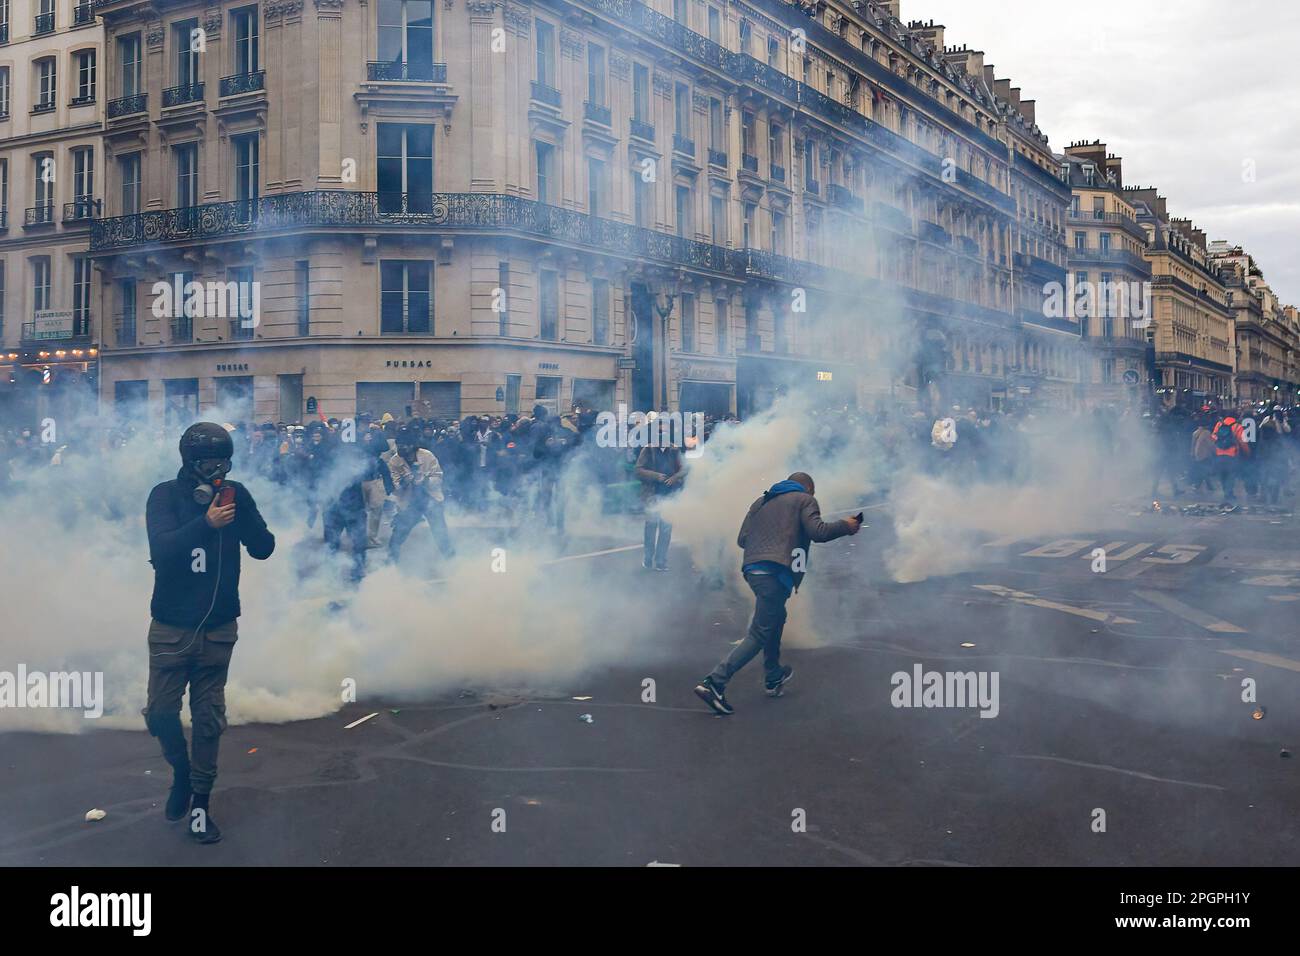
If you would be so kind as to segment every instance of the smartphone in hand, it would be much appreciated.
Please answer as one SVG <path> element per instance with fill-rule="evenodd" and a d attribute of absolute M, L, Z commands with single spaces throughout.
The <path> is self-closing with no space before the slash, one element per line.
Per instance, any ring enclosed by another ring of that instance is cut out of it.
<path fill-rule="evenodd" d="M 858 512 L 854 517 L 856 521 L 860 524 L 862 524 L 864 520 L 864 512 Z"/>
<path fill-rule="evenodd" d="M 233 486 L 227 484 L 222 486 L 218 493 L 218 507 L 224 507 L 230 505 L 235 500 L 235 490 Z"/>

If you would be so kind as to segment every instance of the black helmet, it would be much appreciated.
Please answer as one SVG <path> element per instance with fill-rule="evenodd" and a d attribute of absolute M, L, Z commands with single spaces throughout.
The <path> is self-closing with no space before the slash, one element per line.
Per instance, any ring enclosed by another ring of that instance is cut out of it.
<path fill-rule="evenodd" d="M 187 464 L 202 460 L 215 459 L 231 459 L 234 453 L 234 444 L 228 431 L 220 425 L 209 422 L 200 422 L 192 425 L 184 432 L 179 443 L 179 449 L 183 462 Z"/>

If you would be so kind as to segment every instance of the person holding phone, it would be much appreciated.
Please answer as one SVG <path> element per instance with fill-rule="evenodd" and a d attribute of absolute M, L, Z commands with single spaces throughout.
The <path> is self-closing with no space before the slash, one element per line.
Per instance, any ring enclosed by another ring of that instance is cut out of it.
<path fill-rule="evenodd" d="M 181 468 L 175 479 L 156 485 L 148 499 L 146 517 L 150 556 L 155 576 L 148 636 L 149 672 L 145 723 L 173 770 L 173 781 L 165 807 L 165 817 L 173 822 L 189 816 L 191 836 L 199 843 L 216 843 L 222 835 L 209 813 L 209 799 L 216 777 L 219 739 L 226 726 L 224 691 L 240 614 L 239 587 L 241 546 L 257 561 L 270 558 L 276 542 L 246 487 L 226 480 L 234 449 L 230 434 L 220 425 L 201 421 L 187 429 L 180 441 Z M 188 684 L 192 725 L 192 746 L 188 748 L 179 717 L 181 702 Z"/>
<path fill-rule="evenodd" d="M 793 675 L 793 668 L 780 662 L 780 644 L 786 617 L 786 602 L 803 581 L 812 542 L 828 542 L 843 536 L 856 534 L 862 525 L 862 513 L 834 522 L 822 521 L 812 476 L 798 471 L 774 485 L 750 506 L 736 541 L 743 550 L 742 572 L 756 599 L 755 611 L 745 638 L 695 688 L 695 694 L 720 716 L 735 712 L 725 697 L 725 690 L 732 677 L 762 650 L 764 657 L 766 694 L 778 698 Z"/>

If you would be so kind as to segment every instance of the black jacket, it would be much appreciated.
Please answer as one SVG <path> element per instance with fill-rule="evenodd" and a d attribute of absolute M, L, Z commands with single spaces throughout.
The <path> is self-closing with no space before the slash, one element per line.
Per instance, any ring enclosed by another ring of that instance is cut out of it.
<path fill-rule="evenodd" d="M 146 516 L 151 562 L 155 575 L 150 615 L 161 623 L 178 627 L 196 627 L 207 617 L 207 627 L 218 626 L 239 617 L 240 543 L 254 559 L 265 560 L 274 551 L 275 541 L 247 488 L 236 482 L 225 482 L 235 488 L 235 521 L 221 529 L 211 529 L 205 519 L 207 507 L 194 502 L 192 492 L 198 481 L 182 472 L 176 479 L 156 485 L 149 496 Z M 194 549 L 203 549 L 201 572 L 194 570 L 199 560 Z"/>

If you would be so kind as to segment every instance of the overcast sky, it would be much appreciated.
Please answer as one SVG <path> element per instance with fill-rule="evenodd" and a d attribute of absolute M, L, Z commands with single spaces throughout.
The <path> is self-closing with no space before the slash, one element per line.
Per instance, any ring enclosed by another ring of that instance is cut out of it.
<path fill-rule="evenodd" d="M 902 21 L 933 20 L 946 26 L 944 43 L 981 50 L 1000 78 L 1009 78 L 1025 98 L 1036 100 L 1037 121 L 1058 154 L 1072 141 L 1101 139 L 1122 160 L 1125 185 L 1156 186 L 1167 199 L 1170 216 L 1189 217 L 1213 239 L 1226 239 L 1251 253 L 1283 303 L 1300 305 L 1300 70 L 1294 53 L 1300 41 L 1300 3 L 1288 0 L 902 0 Z"/>

